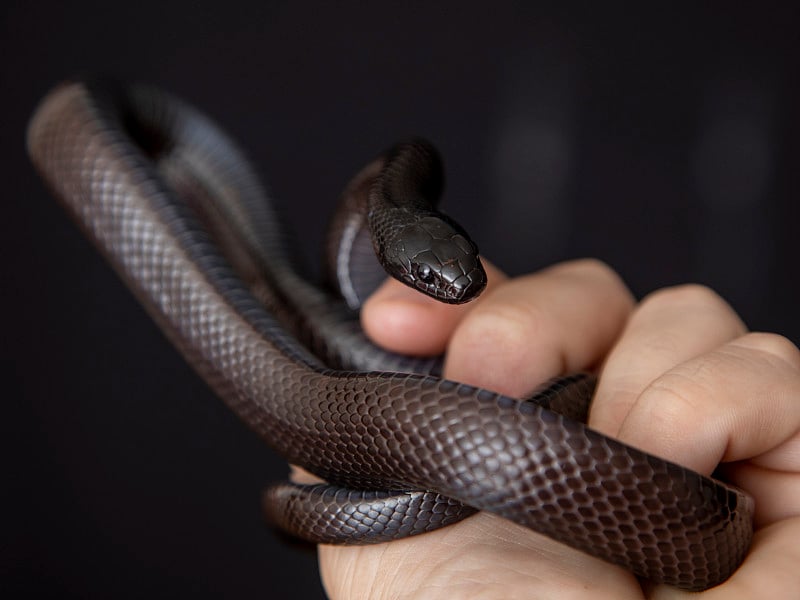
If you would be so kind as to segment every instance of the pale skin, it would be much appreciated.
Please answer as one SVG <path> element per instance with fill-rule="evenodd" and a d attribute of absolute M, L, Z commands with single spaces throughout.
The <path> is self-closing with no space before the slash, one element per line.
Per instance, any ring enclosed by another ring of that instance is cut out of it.
<path fill-rule="evenodd" d="M 618 276 L 601 262 L 586 260 L 562 264 L 529 276 L 510 279 L 488 264 L 490 282 L 487 291 L 473 303 L 456 308 L 428 301 L 397 282 L 387 282 L 366 303 L 361 320 L 370 337 L 386 348 L 412 354 L 446 352 L 446 377 L 520 397 L 548 378 L 569 372 L 593 369 L 601 374 L 590 417 L 590 426 L 634 446 L 709 475 L 722 462 L 727 480 L 747 490 L 756 499 L 755 538 L 745 561 L 727 582 L 699 595 L 640 582 L 629 573 L 490 514 L 479 513 L 455 525 L 424 535 L 386 544 L 356 547 L 319 546 L 320 570 L 326 590 L 331 599 L 576 598 L 649 599 L 797 598 L 800 582 L 800 352 L 789 340 L 776 334 L 750 333 L 729 305 L 709 289 L 691 285 L 662 289 L 636 303 Z"/>

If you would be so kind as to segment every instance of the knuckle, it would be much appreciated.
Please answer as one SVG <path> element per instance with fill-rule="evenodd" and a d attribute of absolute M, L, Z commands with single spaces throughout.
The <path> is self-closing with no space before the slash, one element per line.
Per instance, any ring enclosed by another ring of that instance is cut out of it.
<path fill-rule="evenodd" d="M 684 284 L 680 285 L 664 288 L 651 293 L 642 300 L 642 307 L 646 307 L 652 310 L 667 307 L 705 308 L 730 310 L 729 306 L 717 293 L 707 286 L 699 284 Z"/>
<path fill-rule="evenodd" d="M 772 355 L 791 365 L 796 369 L 800 369 L 800 350 L 793 342 L 783 335 L 773 333 L 761 332 L 749 332 L 736 341 L 737 345 Z"/>
<path fill-rule="evenodd" d="M 658 427 L 658 429 L 680 431 L 682 422 L 693 421 L 704 412 L 702 399 L 705 395 L 705 391 L 697 380 L 672 372 L 663 375 L 652 382 L 640 395 L 636 401 L 634 408 L 641 414 L 646 415 L 647 420 Z"/>
<path fill-rule="evenodd" d="M 607 311 L 621 315 L 629 314 L 635 303 L 635 298 L 620 275 L 606 263 L 598 259 L 592 258 L 581 258 L 559 264 L 546 270 L 572 285 L 578 284 L 581 289 L 587 291 L 597 298 L 602 297 L 607 304 Z"/>
<path fill-rule="evenodd" d="M 562 263 L 553 268 L 565 272 L 592 277 L 597 279 L 606 280 L 625 287 L 619 274 L 610 266 L 605 262 L 599 259 L 593 258 L 581 258 Z"/>

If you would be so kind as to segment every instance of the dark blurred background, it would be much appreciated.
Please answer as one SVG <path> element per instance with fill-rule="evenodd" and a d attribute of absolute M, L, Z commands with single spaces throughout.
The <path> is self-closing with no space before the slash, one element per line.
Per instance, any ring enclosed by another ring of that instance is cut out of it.
<path fill-rule="evenodd" d="M 188 368 L 40 184 L 24 153 L 24 127 L 37 101 L 60 79 L 97 72 L 160 84 L 212 114 L 246 149 L 277 200 L 302 232 L 309 261 L 317 259 L 325 220 L 346 180 L 373 155 L 406 134 L 425 134 L 441 148 L 449 170 L 445 208 L 471 230 L 485 255 L 511 273 L 523 273 L 571 257 L 596 256 L 616 267 L 637 295 L 686 280 L 707 283 L 726 297 L 753 329 L 779 331 L 800 343 L 797 231 L 800 171 L 797 14 L 791 4 L 732 8 L 732 4 L 613 9 L 606 3 L 396 3 L 208 2 L 6 2 L 0 10 L 0 133 L 5 213 L 0 221 L 3 250 L 2 293 L 6 306 L 2 340 L 4 382 L 2 495 L 7 504 L 0 535 L 0 594 L 4 597 L 322 597 L 313 551 L 286 544 L 262 523 L 258 496 L 266 482 L 285 477 L 286 467 L 228 412 Z"/>

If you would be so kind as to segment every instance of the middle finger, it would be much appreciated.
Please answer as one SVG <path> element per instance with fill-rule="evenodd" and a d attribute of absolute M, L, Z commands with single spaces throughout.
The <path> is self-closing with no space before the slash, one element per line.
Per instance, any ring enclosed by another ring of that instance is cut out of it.
<path fill-rule="evenodd" d="M 697 285 L 683 285 L 657 291 L 643 300 L 634 312 L 620 339 L 606 360 L 591 409 L 589 425 L 601 432 L 616 438 L 624 419 L 643 390 L 656 378 L 676 365 L 707 352 L 747 332 L 745 325 L 727 303 L 710 289 Z"/>

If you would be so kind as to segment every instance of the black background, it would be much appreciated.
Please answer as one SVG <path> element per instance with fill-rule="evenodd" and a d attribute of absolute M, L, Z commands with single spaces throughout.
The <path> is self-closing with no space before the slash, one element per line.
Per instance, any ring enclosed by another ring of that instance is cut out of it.
<path fill-rule="evenodd" d="M 285 476 L 286 467 L 222 406 L 182 361 L 41 185 L 24 155 L 24 127 L 38 99 L 60 79 L 96 72 L 160 84 L 210 113 L 246 148 L 273 193 L 302 233 L 309 260 L 317 258 L 325 218 L 348 177 L 382 148 L 409 134 L 426 135 L 441 148 L 449 168 L 445 208 L 473 232 L 484 254 L 511 273 L 527 272 L 558 260 L 589 255 L 606 260 L 620 272 L 638 296 L 666 285 L 695 280 L 720 290 L 752 328 L 779 331 L 800 342 L 797 231 L 800 182 L 798 132 L 798 24 L 793 8 L 678 5 L 660 9 L 611 9 L 607 3 L 404 4 L 255 2 L 244 4 L 200 1 L 192 3 L 13 2 L 0 9 L 2 191 L 3 370 L 3 498 L 10 503 L 2 519 L 0 587 L 12 596 L 107 597 L 322 597 L 313 551 L 281 542 L 261 521 L 258 496 L 266 482 Z"/>

